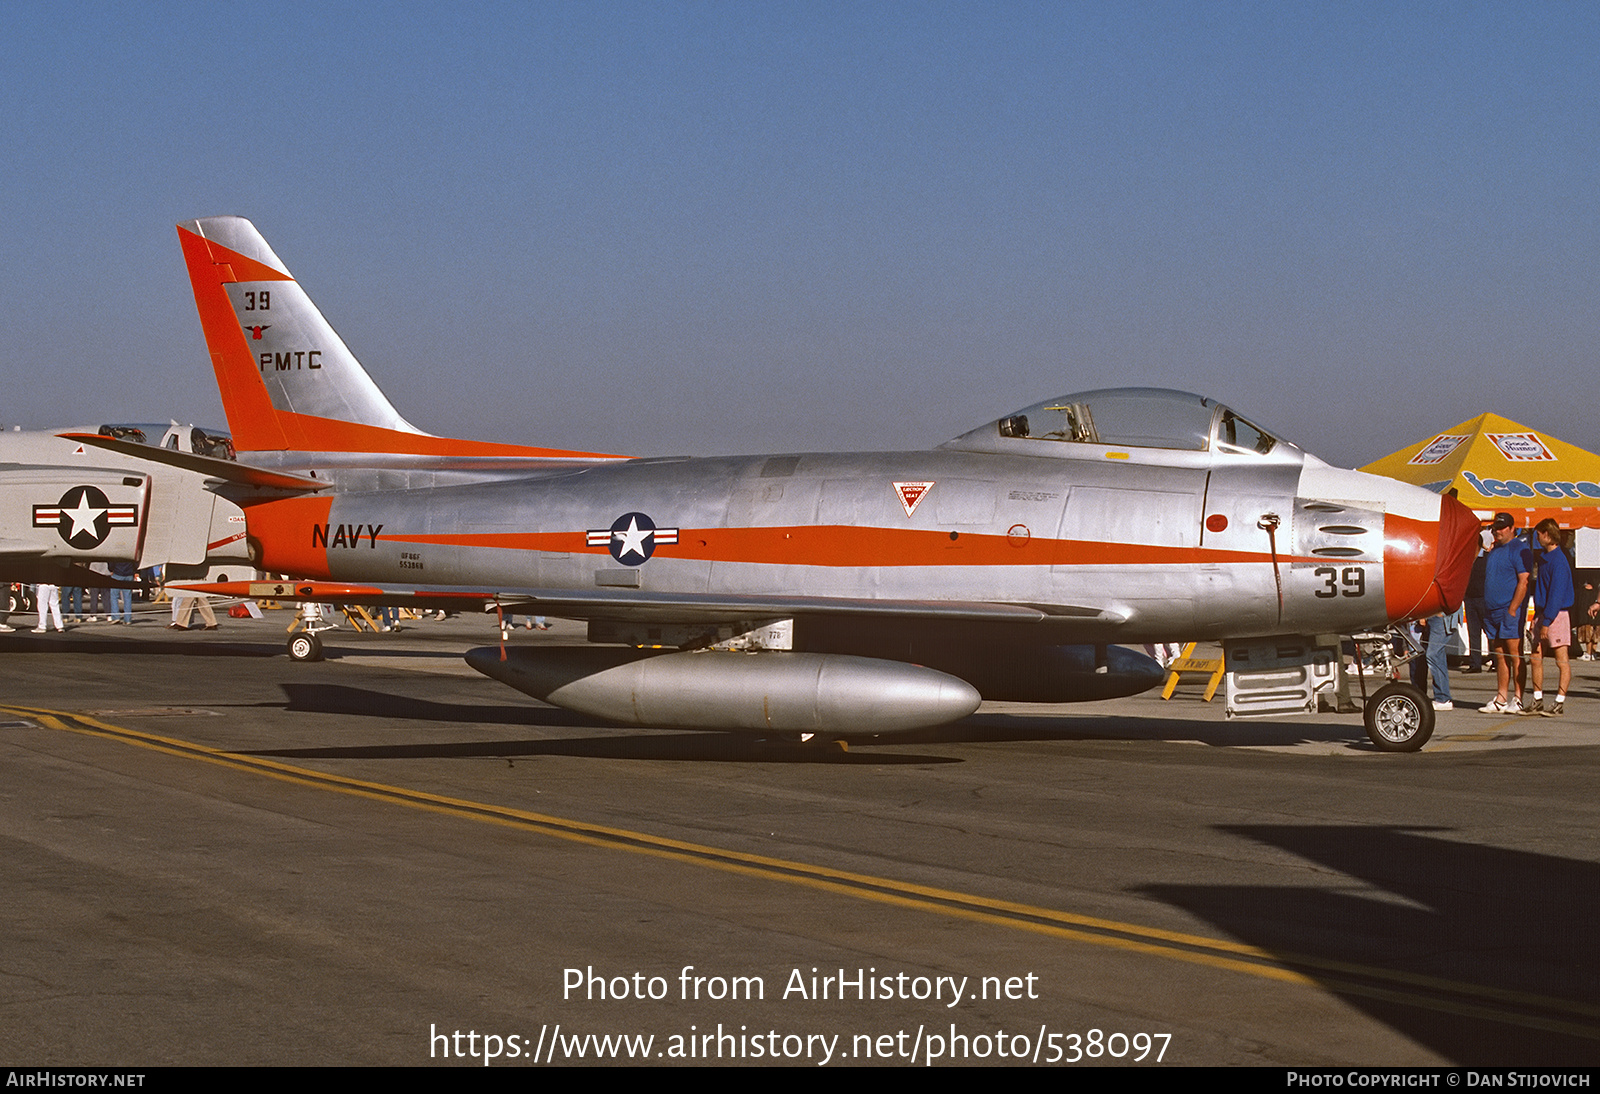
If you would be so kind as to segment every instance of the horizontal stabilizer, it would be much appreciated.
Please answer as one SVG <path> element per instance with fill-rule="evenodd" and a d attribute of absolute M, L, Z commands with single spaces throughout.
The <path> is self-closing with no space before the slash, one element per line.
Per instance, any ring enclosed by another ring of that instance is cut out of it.
<path fill-rule="evenodd" d="M 68 433 L 60 435 L 65 438 L 127 456 L 201 473 L 209 477 L 237 484 L 303 493 L 327 489 L 330 484 L 316 479 L 256 467 L 232 461 L 93 434 Z"/>

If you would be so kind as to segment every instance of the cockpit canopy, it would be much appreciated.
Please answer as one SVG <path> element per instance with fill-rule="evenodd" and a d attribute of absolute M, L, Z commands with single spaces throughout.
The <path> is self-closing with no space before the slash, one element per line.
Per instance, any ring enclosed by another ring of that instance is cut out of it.
<path fill-rule="evenodd" d="M 1198 452 L 1211 451 L 1268 455 L 1281 441 L 1215 400 L 1183 392 L 1152 388 L 1117 388 L 1078 393 L 1035 404 L 954 440 L 948 447 L 994 449 L 994 438 Z"/>
<path fill-rule="evenodd" d="M 223 431 L 202 429 L 194 426 L 181 426 L 174 420 L 170 425 L 113 423 L 99 425 L 98 435 L 180 451 L 189 451 L 195 454 L 230 460 L 237 458 L 231 435 Z"/>

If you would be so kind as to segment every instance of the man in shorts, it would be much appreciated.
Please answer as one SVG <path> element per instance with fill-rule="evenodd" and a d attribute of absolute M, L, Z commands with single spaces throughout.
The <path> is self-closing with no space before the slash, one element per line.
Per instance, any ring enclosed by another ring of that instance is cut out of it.
<path fill-rule="evenodd" d="M 1570 611 L 1575 599 L 1570 563 L 1562 547 L 1562 533 L 1555 519 L 1545 518 L 1536 526 L 1535 533 L 1541 551 L 1534 597 L 1537 613 L 1535 618 L 1531 655 L 1533 705 L 1522 712 L 1556 717 L 1564 713 L 1564 704 L 1571 677 L 1569 650 L 1571 644 Z M 1550 649 L 1558 667 L 1558 692 L 1551 709 L 1544 709 L 1542 702 L 1543 652 Z"/>
<path fill-rule="evenodd" d="M 1519 676 L 1523 620 L 1521 610 L 1527 591 L 1529 570 L 1526 547 L 1516 536 L 1515 521 L 1508 512 L 1496 513 L 1490 526 L 1493 544 L 1486 561 L 1484 591 L 1485 610 L 1484 629 L 1496 661 L 1497 691 L 1493 700 L 1481 708 L 1485 714 L 1518 714 L 1521 709 L 1521 686 L 1514 696 L 1510 691 L 1514 671 Z"/>

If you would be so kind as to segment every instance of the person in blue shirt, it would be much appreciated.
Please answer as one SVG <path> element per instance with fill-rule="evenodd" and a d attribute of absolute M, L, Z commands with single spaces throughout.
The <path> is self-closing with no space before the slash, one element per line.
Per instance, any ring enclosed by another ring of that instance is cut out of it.
<path fill-rule="evenodd" d="M 1520 712 L 1524 670 L 1521 661 L 1521 642 L 1524 618 L 1521 610 L 1529 585 L 1528 550 L 1516 535 L 1515 520 L 1508 512 L 1496 513 L 1490 526 L 1494 544 L 1486 559 L 1484 589 L 1484 630 L 1496 659 L 1497 692 L 1493 700 L 1482 708 L 1483 713 L 1507 714 Z M 1517 693 L 1510 693 L 1514 673 Z"/>
<path fill-rule="evenodd" d="M 1571 643 L 1570 610 L 1574 602 L 1574 590 L 1570 562 L 1562 548 L 1562 532 L 1555 519 L 1545 518 L 1536 526 L 1535 533 L 1541 550 L 1534 596 L 1537 613 L 1534 621 L 1531 660 L 1533 704 L 1522 713 L 1558 716 L 1564 713 L 1564 704 L 1571 677 L 1569 650 Z M 1542 703 L 1543 652 L 1550 649 L 1558 668 L 1558 692 L 1551 709 L 1545 710 Z"/>

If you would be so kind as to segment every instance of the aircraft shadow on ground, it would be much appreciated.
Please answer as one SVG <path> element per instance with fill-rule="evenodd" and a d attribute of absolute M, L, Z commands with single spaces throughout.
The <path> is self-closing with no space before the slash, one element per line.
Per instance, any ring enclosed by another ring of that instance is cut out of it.
<path fill-rule="evenodd" d="M 285 657 L 284 642 L 274 636 L 236 631 L 230 632 L 226 625 L 219 632 L 206 632 L 197 627 L 181 633 L 169 631 L 163 626 L 157 635 L 154 628 L 137 627 L 135 638 L 123 628 L 72 625 L 68 631 L 42 633 L 20 626 L 15 633 L 0 634 L 0 653 L 160 655 L 250 657 L 260 658 Z M 323 646 L 324 660 L 336 662 L 344 658 L 377 657 L 395 661 L 400 668 L 408 661 L 461 661 L 463 650 L 413 649 L 397 648 L 375 642 L 371 645 Z"/>
<path fill-rule="evenodd" d="M 1217 747 L 1258 746 L 1286 746 L 1309 743 L 1342 743 L 1357 751 L 1375 751 L 1367 739 L 1359 715 L 1342 716 L 1338 722 L 1297 718 L 1275 721 L 1248 719 L 1225 721 L 1219 708 L 1212 718 L 1156 718 L 1131 715 L 1095 715 L 1076 717 L 1069 713 L 1051 719 L 1040 715 L 978 714 L 956 725 L 970 732 L 979 727 L 988 734 L 981 738 L 966 737 L 961 739 L 1048 739 L 1194 742 Z M 1055 727 L 1054 731 L 1041 732 L 1040 723 Z"/>
<path fill-rule="evenodd" d="M 1218 830 L 1294 853 L 1351 879 L 1345 890 L 1260 886 L 1159 885 L 1137 890 L 1209 921 L 1235 939 L 1265 950 L 1355 1008 L 1459 1065 L 1600 1064 L 1600 943 L 1594 915 L 1600 906 L 1600 865 L 1591 862 L 1468 844 L 1442 838 L 1428 829 L 1381 826 L 1222 826 Z M 1362 966 L 1358 969 L 1318 967 L 1305 957 Z M 1339 1045 L 1329 1043 L 1328 1057 L 1339 1059 Z"/>
<path fill-rule="evenodd" d="M 49 656 L 68 654 L 250 658 L 268 658 L 283 655 L 282 644 L 265 644 L 243 640 L 230 641 L 199 632 L 188 638 L 175 635 L 169 639 L 144 639 L 131 641 L 108 634 L 80 636 L 70 631 L 45 633 L 25 632 L 0 636 L 0 653 L 10 656 L 33 654 Z"/>
<path fill-rule="evenodd" d="M 318 713 L 387 720 L 505 725 L 600 726 L 604 723 L 555 708 L 496 704 L 449 703 L 346 685 L 308 683 L 285 683 L 280 685 L 287 699 L 282 709 L 296 713 Z"/>
<path fill-rule="evenodd" d="M 604 729 L 608 734 L 558 738 L 364 745 L 247 751 L 241 754 L 306 759 L 407 759 L 493 756 L 509 759 L 544 756 L 695 761 L 829 763 L 864 765 L 893 765 L 961 762 L 957 758 L 871 751 L 842 751 L 819 746 L 760 739 L 752 734 L 622 728 L 552 707 L 452 704 L 339 685 L 285 684 L 286 711 L 405 721 L 460 724 L 538 726 L 559 729 Z"/>
<path fill-rule="evenodd" d="M 281 685 L 288 700 L 283 709 L 292 712 L 329 714 L 387 721 L 522 726 L 556 729 L 601 729 L 607 736 L 482 743 L 361 747 L 275 752 L 271 755 L 310 757 L 464 755 L 557 754 L 603 758 L 702 759 L 770 762 L 779 761 L 866 763 L 959 763 L 960 757 L 919 755 L 882 751 L 878 746 L 928 746 L 1029 741 L 1197 741 L 1213 745 L 1283 745 L 1314 741 L 1344 742 L 1354 750 L 1371 749 L 1358 727 L 1338 723 L 1276 722 L 1214 723 L 1183 719 L 1108 717 L 978 715 L 953 724 L 886 736 L 846 735 L 844 739 L 854 751 L 846 753 L 759 739 L 749 734 L 645 729 L 615 725 L 549 706 L 451 703 L 343 685 L 292 683 Z"/>

